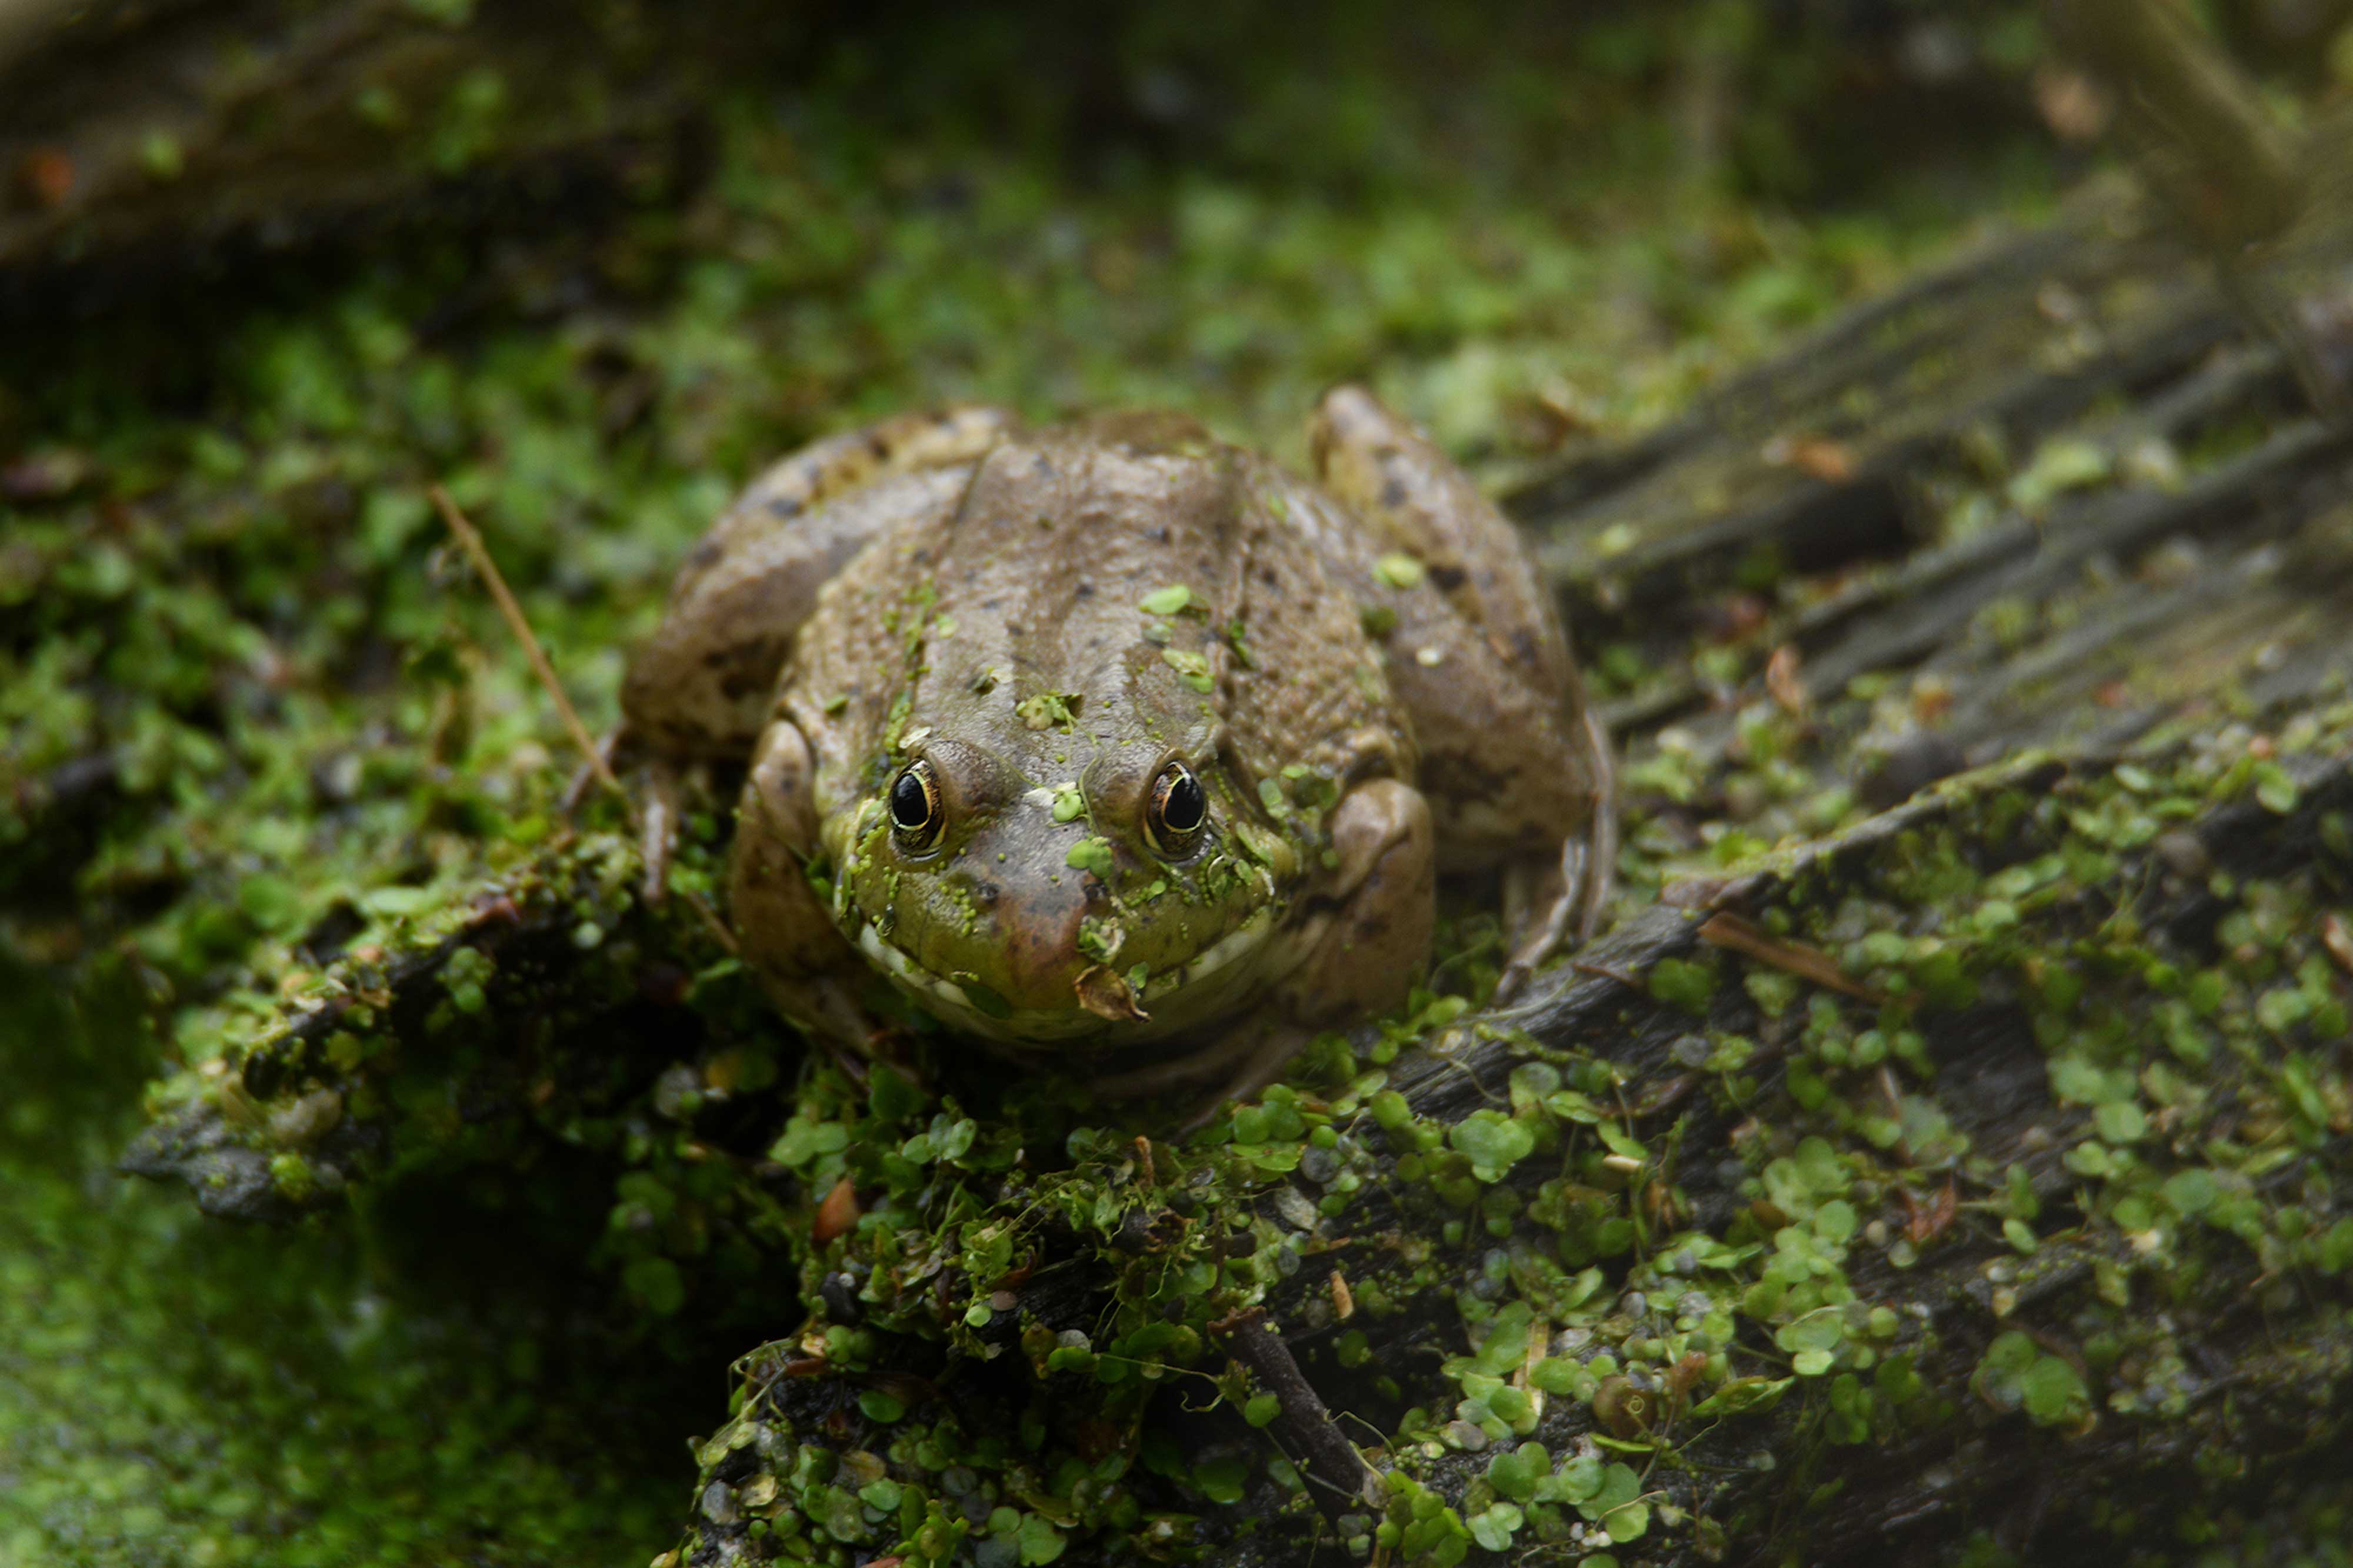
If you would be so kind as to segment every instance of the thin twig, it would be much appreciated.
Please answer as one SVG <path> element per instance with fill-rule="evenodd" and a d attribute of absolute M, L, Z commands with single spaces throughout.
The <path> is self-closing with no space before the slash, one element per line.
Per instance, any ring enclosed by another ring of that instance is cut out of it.
<path fill-rule="evenodd" d="M 600 784 L 626 802 L 630 799 L 560 683 L 553 667 L 477 531 L 441 485 L 429 486 L 428 495 L 488 587 L 511 632 L 524 651 L 575 744 Z"/>
<path fill-rule="evenodd" d="M 1332 1414 L 1298 1367 L 1284 1342 L 1265 1326 L 1263 1309 L 1251 1308 L 1211 1326 L 1211 1331 L 1232 1359 L 1251 1371 L 1261 1387 L 1278 1397 L 1277 1430 L 1301 1457 L 1303 1476 L 1320 1512 L 1337 1528 L 1341 1519 L 1374 1510 L 1384 1489 L 1377 1474 L 1335 1425 Z"/>
<path fill-rule="evenodd" d="M 622 802 L 628 822 L 642 839 L 642 819 L 638 804 L 615 773 L 557 678 L 554 669 L 478 531 L 440 484 L 428 486 L 428 496 L 491 593 L 512 637 L 519 643 L 594 777 Z M 722 950 L 733 957 L 740 952 L 733 934 L 704 898 L 687 891 L 681 895 Z"/>

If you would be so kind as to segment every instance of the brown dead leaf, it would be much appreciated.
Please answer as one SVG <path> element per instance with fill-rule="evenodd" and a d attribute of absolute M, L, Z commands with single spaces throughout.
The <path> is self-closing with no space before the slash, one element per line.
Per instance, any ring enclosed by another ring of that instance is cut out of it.
<path fill-rule="evenodd" d="M 1077 998 L 1086 1010 L 1113 1022 L 1140 1022 L 1148 1021 L 1149 1014 L 1139 1005 L 1126 979 L 1106 965 L 1097 964 L 1083 972 L 1073 984 Z"/>
<path fill-rule="evenodd" d="M 1882 994 L 1848 977 L 1829 954 L 1804 943 L 1769 936 L 1742 916 L 1719 911 L 1701 926 L 1698 933 L 1704 942 L 1742 954 L 1830 989 L 1876 1004 L 1885 1002 Z"/>
<path fill-rule="evenodd" d="M 26 153 L 19 161 L 16 173 L 16 184 L 25 198 L 39 207 L 55 208 L 64 204 L 71 195 L 76 180 L 76 168 L 69 155 L 56 148 L 36 148 Z"/>
<path fill-rule="evenodd" d="M 1793 467 L 1812 478 L 1827 483 L 1842 483 L 1853 478 L 1855 465 L 1852 451 L 1841 443 L 1825 437 L 1777 436 L 1766 444 L 1761 454 L 1767 462 L 1776 467 Z"/>
<path fill-rule="evenodd" d="M 820 1204 L 812 1226 L 812 1241 L 821 1247 L 845 1234 L 855 1226 L 861 1213 L 852 1180 L 846 1175 L 840 1178 Z"/>
<path fill-rule="evenodd" d="M 1809 708 L 1810 697 L 1799 672 L 1799 657 L 1793 645 L 1784 644 L 1776 647 L 1768 658 L 1764 678 L 1767 689 L 1778 706 L 1792 717 L 1803 717 Z"/>
<path fill-rule="evenodd" d="M 2349 973 L 2353 973 L 2353 931 L 2342 917 L 2331 913 L 2322 921 L 2321 935 L 2323 946 L 2338 965 Z"/>
<path fill-rule="evenodd" d="M 2105 131 L 2115 110 L 2111 96 L 2089 76 L 2075 69 L 2047 66 L 2036 71 L 2031 88 L 2037 109 L 2052 132 L 2063 141 L 2080 143 L 2094 141 Z"/>
<path fill-rule="evenodd" d="M 1844 483 L 1853 477 L 1855 466 L 1852 453 L 1843 444 L 1825 438 L 1810 438 L 1793 443 L 1791 449 L 1791 462 L 1810 477 L 1827 483 Z"/>
<path fill-rule="evenodd" d="M 1925 1203 L 1915 1198 L 1908 1188 L 1898 1188 L 1898 1196 L 1906 1212 L 1905 1236 L 1916 1246 L 1924 1245 L 1940 1236 L 1951 1224 L 1957 1210 L 1957 1193 L 1949 1178 L 1944 1187 Z"/>

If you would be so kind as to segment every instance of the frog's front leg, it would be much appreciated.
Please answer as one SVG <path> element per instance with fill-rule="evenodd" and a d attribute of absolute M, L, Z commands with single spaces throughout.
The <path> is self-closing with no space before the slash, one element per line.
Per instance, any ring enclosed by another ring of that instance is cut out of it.
<path fill-rule="evenodd" d="M 1222 1077 L 1225 1083 L 1186 1123 L 1186 1131 L 1202 1124 L 1226 1101 L 1250 1098 L 1271 1082 L 1316 1030 L 1393 1010 L 1405 1000 L 1426 962 L 1435 921 L 1436 855 L 1430 812 L 1420 792 L 1395 779 L 1376 779 L 1356 786 L 1342 801 L 1332 820 L 1332 846 L 1337 863 L 1288 938 L 1290 968 L 1262 1015 L 1208 1047 L 1176 1059 L 1095 1081 L 1096 1092 L 1113 1098 L 1139 1095 Z"/>
<path fill-rule="evenodd" d="M 807 862 L 818 852 L 818 824 L 813 788 L 814 764 L 807 740 L 796 724 L 779 717 L 763 732 L 742 790 L 729 868 L 729 905 L 743 959 L 779 1011 L 810 1035 L 857 1053 L 869 1048 L 875 1026 L 854 990 L 867 965 L 835 925 L 807 875 Z"/>

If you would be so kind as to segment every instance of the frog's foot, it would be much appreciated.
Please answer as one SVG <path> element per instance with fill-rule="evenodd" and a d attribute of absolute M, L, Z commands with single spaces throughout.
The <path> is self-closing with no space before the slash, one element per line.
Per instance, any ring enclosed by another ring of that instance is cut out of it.
<path fill-rule="evenodd" d="M 1585 943 L 1595 935 L 1611 888 L 1618 848 L 1614 785 L 1607 739 L 1597 716 L 1588 710 L 1585 716 L 1586 738 L 1596 779 L 1586 836 L 1564 840 L 1557 868 L 1544 872 L 1544 889 L 1552 895 L 1544 919 L 1517 948 L 1499 981 L 1492 1001 L 1507 1004 L 1523 990 L 1536 969 L 1556 952 Z M 1507 873 L 1507 901 L 1530 909 L 1540 896 Z M 1514 912 L 1512 923 L 1516 927 L 1525 917 Z"/>
<path fill-rule="evenodd" d="M 610 772 L 616 760 L 627 747 L 630 736 L 625 722 L 607 731 L 597 742 L 595 758 L 583 760 L 573 772 L 559 800 L 559 810 L 567 818 L 576 814 L 590 790 L 599 780 L 602 773 Z"/>
<path fill-rule="evenodd" d="M 638 826 L 642 870 L 640 899 L 650 908 L 665 902 L 677 832 L 681 775 L 677 765 L 657 752 L 637 758 L 623 777 L 623 791 Z M 576 767 L 559 800 L 559 809 L 566 818 L 575 816 L 590 792 L 601 780 L 615 776 L 616 764 L 631 754 L 636 738 L 626 722 L 609 731 L 597 743 L 596 756 Z"/>

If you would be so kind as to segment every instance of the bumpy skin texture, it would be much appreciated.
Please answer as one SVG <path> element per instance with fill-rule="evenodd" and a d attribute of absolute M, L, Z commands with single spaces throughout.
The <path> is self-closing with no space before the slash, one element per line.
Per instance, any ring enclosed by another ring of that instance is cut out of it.
<path fill-rule="evenodd" d="M 1027 434 L 988 409 L 910 416 L 819 444 L 765 474 L 689 559 L 659 632 L 628 672 L 626 730 L 641 750 L 677 759 L 750 756 L 731 868 L 730 911 L 747 959 L 788 1016 L 843 1046 L 867 1047 L 893 987 L 924 1011 L 1018 1058 L 1079 1065 L 1118 1091 L 1226 1074 L 1238 1093 L 1263 1084 L 1306 1033 L 1399 1003 L 1427 955 L 1440 866 L 1544 866 L 1521 968 L 1599 909 L 1609 857 L 1609 768 L 1551 600 L 1506 522 L 1438 451 L 1363 392 L 1343 387 L 1319 407 L 1313 437 L 1322 489 L 1167 414 L 1119 414 Z"/>

